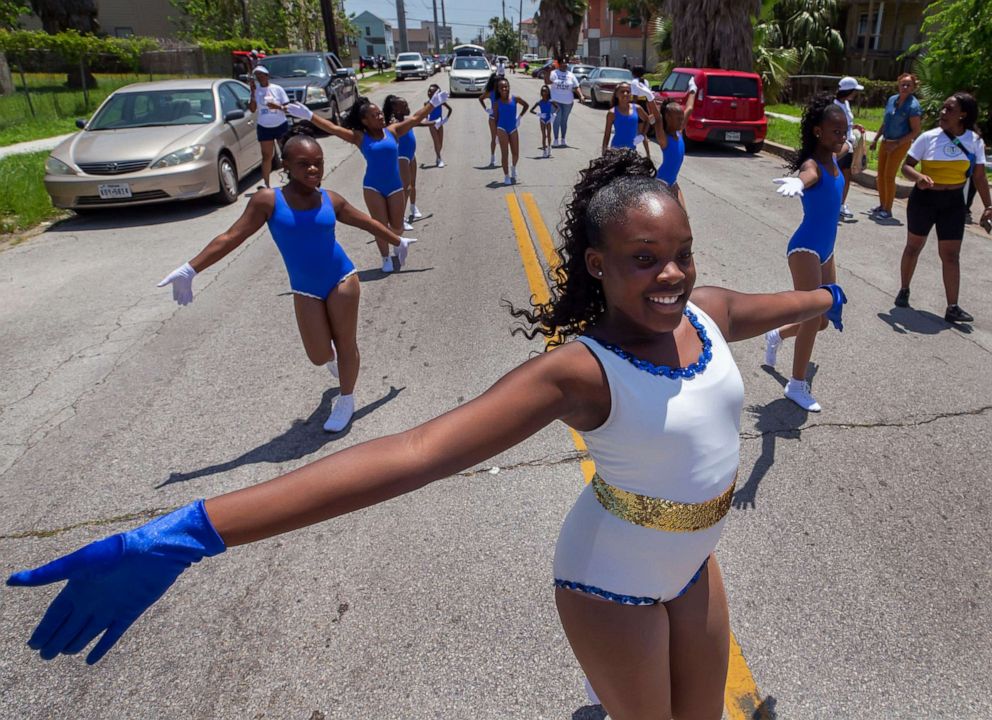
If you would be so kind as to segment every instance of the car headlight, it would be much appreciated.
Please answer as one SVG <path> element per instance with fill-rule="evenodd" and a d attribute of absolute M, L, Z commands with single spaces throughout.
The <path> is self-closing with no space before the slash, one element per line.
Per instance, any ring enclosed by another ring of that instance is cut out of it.
<path fill-rule="evenodd" d="M 156 169 L 173 166 L 195 161 L 202 157 L 206 149 L 205 145 L 193 145 L 168 154 L 152 164 L 151 168 Z"/>
<path fill-rule="evenodd" d="M 78 173 L 65 163 L 50 155 L 45 162 L 45 167 L 46 173 L 53 175 L 74 175 Z"/>
<path fill-rule="evenodd" d="M 317 103 L 326 101 L 327 97 L 324 89 L 320 87 L 308 86 L 306 92 L 305 99 L 305 103 Z"/>

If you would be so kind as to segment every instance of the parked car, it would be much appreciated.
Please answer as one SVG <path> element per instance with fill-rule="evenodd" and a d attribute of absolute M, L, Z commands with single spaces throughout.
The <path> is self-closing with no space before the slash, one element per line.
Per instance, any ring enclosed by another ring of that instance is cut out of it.
<path fill-rule="evenodd" d="M 135 84 L 119 89 L 106 98 L 89 121 L 77 120 L 81 131 L 56 146 L 46 161 L 45 187 L 55 207 L 77 209 L 137 205 L 213 195 L 224 205 L 237 200 L 239 180 L 261 164 L 261 150 L 255 134 L 255 116 L 248 112 L 251 91 L 245 83 L 230 79 L 184 79 Z"/>
<path fill-rule="evenodd" d="M 400 53 L 396 59 L 396 80 L 400 81 L 410 77 L 418 77 L 421 79 L 426 79 L 430 76 L 430 72 L 423 56 L 418 52 L 410 52 L 408 53 Z"/>
<path fill-rule="evenodd" d="M 609 103 L 616 88 L 621 82 L 630 82 L 634 79 L 630 70 L 622 68 L 604 67 L 599 67 L 593 69 L 586 78 L 580 81 L 580 90 L 590 98 L 591 105 L 596 106 L 602 103 Z"/>
<path fill-rule="evenodd" d="M 434 74 L 436 72 L 435 65 L 433 58 L 428 55 L 422 56 L 429 76 Z"/>
<path fill-rule="evenodd" d="M 568 66 L 568 70 L 580 81 L 588 77 L 591 72 L 596 69 L 595 66 L 583 64 L 572 64 Z"/>
<path fill-rule="evenodd" d="M 449 92 L 450 96 L 464 95 L 481 95 L 494 70 L 483 56 L 455 56 L 449 74 Z"/>
<path fill-rule="evenodd" d="M 283 87 L 291 101 L 301 102 L 316 114 L 338 124 L 342 115 L 348 112 L 358 97 L 357 79 L 353 68 L 344 66 L 334 53 L 311 52 L 274 55 L 266 59 L 264 65 L 268 70 L 272 82 Z"/>
<path fill-rule="evenodd" d="M 523 54 L 521 59 L 526 62 L 534 62 L 538 60 L 538 55 L 530 53 Z"/>
<path fill-rule="evenodd" d="M 728 142 L 743 145 L 749 154 L 761 151 L 767 132 L 767 122 L 764 112 L 763 86 L 760 76 L 754 73 L 706 68 L 675 68 L 657 90 L 655 99 L 674 98 L 684 105 L 688 98 L 690 77 L 696 82 L 697 94 L 693 111 L 687 120 L 683 134 L 688 141 L 705 142 Z"/>

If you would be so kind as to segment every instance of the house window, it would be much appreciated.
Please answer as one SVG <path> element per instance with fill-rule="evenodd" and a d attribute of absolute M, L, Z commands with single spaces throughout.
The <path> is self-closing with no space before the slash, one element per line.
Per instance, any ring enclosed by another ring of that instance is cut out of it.
<path fill-rule="evenodd" d="M 368 37 L 371 35 L 371 29 L 369 26 L 365 26 L 365 36 Z"/>
<path fill-rule="evenodd" d="M 134 37 L 135 33 L 134 32 L 133 27 L 127 26 L 121 27 L 115 27 L 114 32 L 114 36 L 121 38 L 129 38 Z"/>
<path fill-rule="evenodd" d="M 880 42 L 882 19 L 882 11 L 880 10 L 872 15 L 871 23 L 869 27 L 869 17 L 867 13 L 863 13 L 859 15 L 857 30 L 856 48 L 864 51 L 866 36 L 868 36 L 868 49 L 873 50 L 879 50 Z"/>

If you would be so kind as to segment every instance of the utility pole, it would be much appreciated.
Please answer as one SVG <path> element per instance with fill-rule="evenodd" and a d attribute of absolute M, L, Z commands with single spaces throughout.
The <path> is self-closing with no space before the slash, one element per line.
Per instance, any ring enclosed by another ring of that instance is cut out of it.
<path fill-rule="evenodd" d="M 444 0 L 441 0 L 442 22 L 442 27 L 447 28 L 445 13 L 445 9 Z M 447 45 L 445 45 L 445 52 L 449 51 Z"/>
<path fill-rule="evenodd" d="M 335 26 L 333 0 L 320 0 L 320 4 L 325 34 L 325 40 L 330 51 L 340 58 L 337 36 Z"/>
<path fill-rule="evenodd" d="M 506 4 L 505 0 L 502 0 L 502 19 L 505 23 L 506 17 Z"/>
<path fill-rule="evenodd" d="M 518 58 L 517 56 L 516 60 L 520 60 L 520 56 L 522 53 L 522 47 L 523 43 L 522 40 L 523 34 L 522 27 L 523 5 L 523 0 L 520 0 L 519 6 L 518 27 L 518 45 L 517 52 Z"/>
<path fill-rule="evenodd" d="M 242 9 L 243 31 L 245 38 L 250 38 L 251 36 L 249 12 L 248 11 L 248 0 L 241 0 Z"/>
<path fill-rule="evenodd" d="M 433 0 L 433 13 L 434 35 L 434 39 L 435 53 L 440 55 L 439 42 L 438 14 L 437 11 L 437 0 Z"/>
<path fill-rule="evenodd" d="M 405 13 L 404 0 L 396 0 L 397 15 L 399 31 L 400 52 L 408 52 L 408 40 Z"/>

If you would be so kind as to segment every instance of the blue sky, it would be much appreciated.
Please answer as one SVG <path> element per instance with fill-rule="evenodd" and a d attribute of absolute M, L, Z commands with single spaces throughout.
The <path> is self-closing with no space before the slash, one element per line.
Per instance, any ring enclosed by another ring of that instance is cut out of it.
<path fill-rule="evenodd" d="M 478 34 L 480 28 L 487 26 L 489 18 L 502 14 L 502 3 L 498 0 L 444 0 L 447 23 L 452 27 L 454 36 L 465 42 Z M 396 27 L 396 7 L 395 0 L 344 0 L 346 13 L 360 13 L 366 10 L 390 22 Z M 420 20 L 433 21 L 433 0 L 404 0 L 408 26 L 420 27 Z M 506 17 L 516 23 L 518 19 L 520 0 L 507 0 Z M 523 14 L 525 19 L 532 17 L 538 8 L 538 0 L 523 0 Z M 441 23 L 441 0 L 438 0 L 438 22 Z"/>

